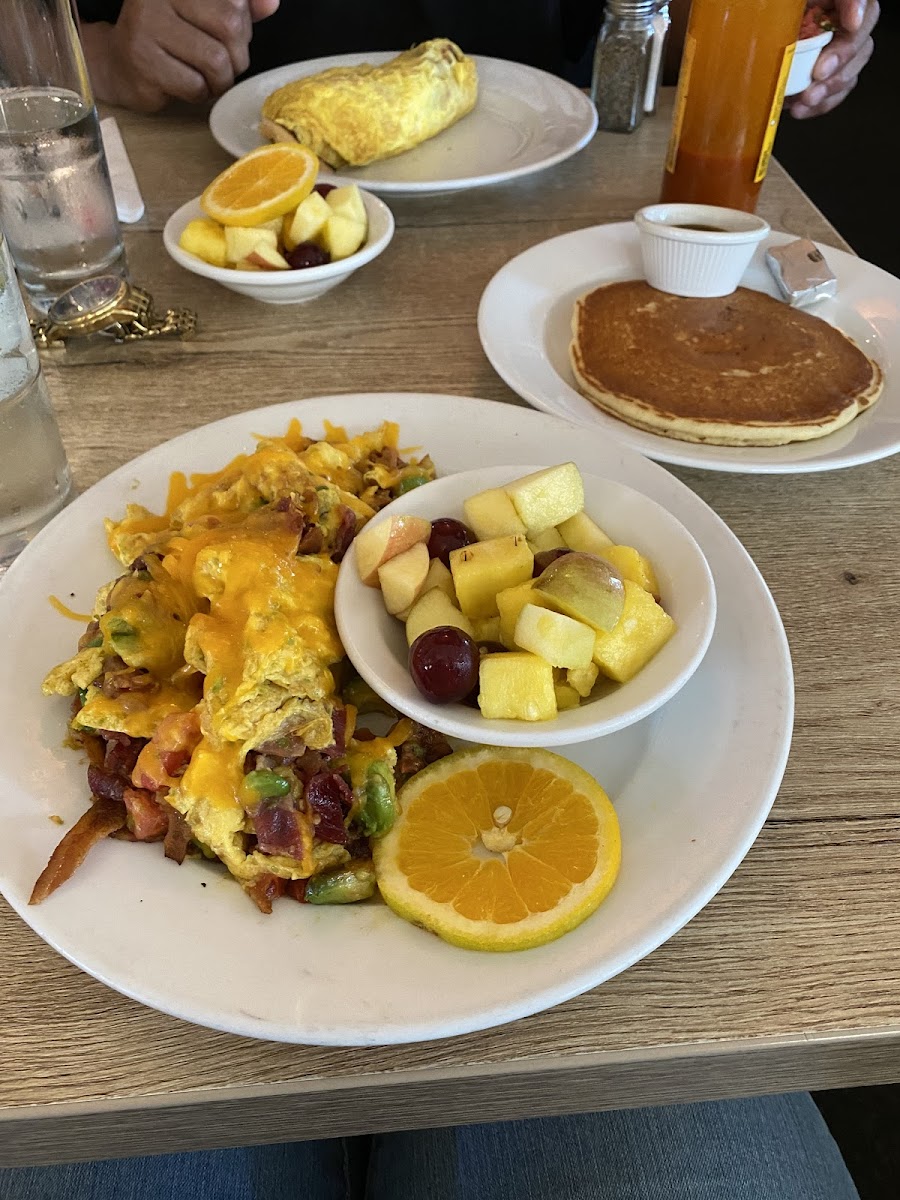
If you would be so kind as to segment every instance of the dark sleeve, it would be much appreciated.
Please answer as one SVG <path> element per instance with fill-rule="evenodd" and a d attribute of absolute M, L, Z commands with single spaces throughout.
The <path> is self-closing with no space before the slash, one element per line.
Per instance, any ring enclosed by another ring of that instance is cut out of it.
<path fill-rule="evenodd" d="M 77 0 L 77 6 L 80 19 L 84 22 L 104 21 L 113 23 L 117 20 L 122 4 L 122 0 Z"/>

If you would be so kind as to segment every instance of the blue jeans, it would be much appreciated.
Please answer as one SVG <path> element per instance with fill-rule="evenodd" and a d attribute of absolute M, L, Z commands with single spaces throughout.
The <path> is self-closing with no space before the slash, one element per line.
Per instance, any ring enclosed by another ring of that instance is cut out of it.
<path fill-rule="evenodd" d="M 366 1182 L 356 1185 L 345 1139 L 42 1167 L 0 1169 L 0 1200 L 349 1200 L 357 1196 L 370 1200 L 847 1200 L 860 1200 L 838 1149 L 809 1094 L 798 1094 L 382 1135 L 371 1138 Z"/>

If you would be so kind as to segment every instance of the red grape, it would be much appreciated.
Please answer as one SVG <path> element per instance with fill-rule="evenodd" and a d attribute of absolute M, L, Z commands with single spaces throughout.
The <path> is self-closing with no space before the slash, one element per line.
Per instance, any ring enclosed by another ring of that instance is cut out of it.
<path fill-rule="evenodd" d="M 413 642 L 409 652 L 409 668 L 412 679 L 421 694 L 429 701 L 442 704 L 460 701 L 470 694 L 478 684 L 480 655 L 476 643 L 467 633 L 453 626 L 440 626 L 425 631 Z"/>
<path fill-rule="evenodd" d="M 450 552 L 475 542 L 476 538 L 472 531 L 460 521 L 449 517 L 443 517 L 431 521 L 431 533 L 428 543 L 428 550 L 430 558 L 438 558 L 445 566 L 449 567 L 449 558 Z"/>
<path fill-rule="evenodd" d="M 319 182 L 314 186 L 313 190 L 323 197 L 327 197 L 328 193 L 335 189 L 336 185 L 325 182 Z"/>
<path fill-rule="evenodd" d="M 330 254 L 314 243 L 304 242 L 299 244 L 285 256 L 292 269 L 303 269 L 325 265 L 331 261 Z"/>
<path fill-rule="evenodd" d="M 569 548 L 556 548 L 538 552 L 534 557 L 533 577 L 537 578 L 554 561 L 558 558 L 572 552 Z"/>

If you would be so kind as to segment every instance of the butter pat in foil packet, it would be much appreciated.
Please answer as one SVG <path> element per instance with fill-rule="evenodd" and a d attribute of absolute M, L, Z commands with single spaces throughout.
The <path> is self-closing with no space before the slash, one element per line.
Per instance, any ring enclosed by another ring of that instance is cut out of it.
<path fill-rule="evenodd" d="M 804 307 L 824 298 L 834 296 L 837 291 L 837 281 L 821 252 L 810 239 L 799 239 L 783 246 L 770 248 L 766 253 L 766 260 L 781 293 L 791 306 Z"/>

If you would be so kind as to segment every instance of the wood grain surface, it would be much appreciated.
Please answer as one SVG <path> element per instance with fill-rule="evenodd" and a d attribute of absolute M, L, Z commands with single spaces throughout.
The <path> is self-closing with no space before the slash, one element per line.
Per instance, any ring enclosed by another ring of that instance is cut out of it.
<path fill-rule="evenodd" d="M 727 886 L 680 934 L 625 974 L 567 1004 L 504 1028 L 428 1044 L 368 1050 L 315 1049 L 257 1042 L 189 1026 L 119 996 L 63 961 L 0 901 L 0 1163 L 45 1162 L 763 1092 L 900 1079 L 900 736 L 897 718 L 900 611 L 900 458 L 837 472 L 796 476 L 741 476 L 674 470 L 726 520 L 756 560 L 781 609 L 794 657 L 797 689 L 796 733 L 783 787 L 759 839 Z M 489 367 L 478 342 L 474 316 L 483 286 L 511 256 L 550 236 L 591 224 L 628 218 L 657 194 L 668 124 L 666 108 L 634 136 L 601 135 L 573 161 L 507 187 L 392 203 L 398 230 L 389 251 L 347 283 L 307 308 L 258 305 L 179 269 L 165 254 L 159 232 L 167 216 L 227 164 L 200 116 L 175 113 L 149 119 L 117 114 L 147 203 L 147 215 L 126 233 L 132 274 L 164 304 L 196 307 L 203 326 L 194 342 L 107 350 L 103 362 L 46 356 L 48 379 L 79 488 L 174 434 L 244 408 L 326 393 L 378 390 L 440 391 L 520 403 Z M 773 226 L 843 246 L 838 234 L 774 164 L 759 209 Z"/>

